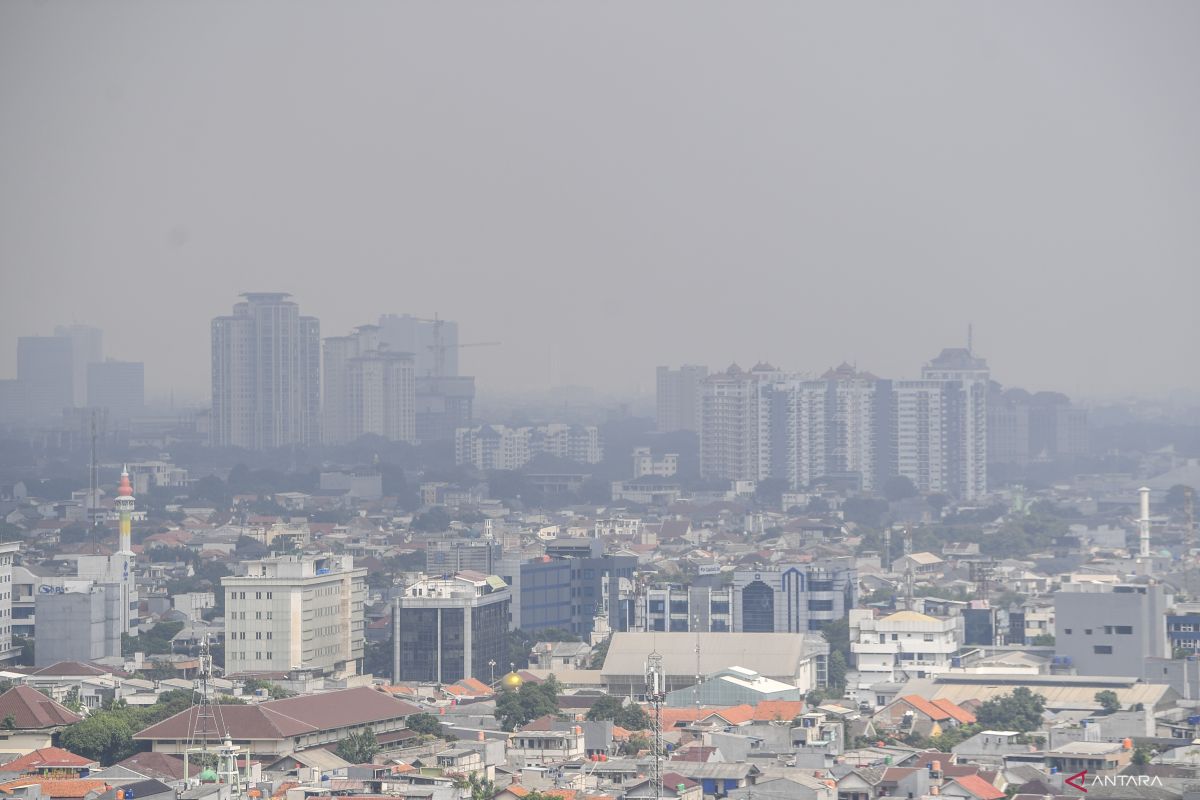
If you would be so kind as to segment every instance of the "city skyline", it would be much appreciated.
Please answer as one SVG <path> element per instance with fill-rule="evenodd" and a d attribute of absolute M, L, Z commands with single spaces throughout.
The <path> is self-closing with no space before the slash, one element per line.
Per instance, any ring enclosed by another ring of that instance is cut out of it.
<path fill-rule="evenodd" d="M 396 311 L 461 320 L 464 341 L 498 340 L 503 347 L 463 354 L 463 368 L 488 392 L 578 384 L 650 394 L 657 364 L 759 359 L 818 370 L 845 361 L 900 377 L 919 354 L 961 342 L 974 322 L 977 349 L 1007 382 L 1084 396 L 1200 389 L 1200 371 L 1181 369 L 1200 326 L 1190 307 L 1200 272 L 1196 270 L 1200 115 L 1191 97 L 1200 8 L 1168 4 L 1152 15 L 1120 4 L 879 10 L 875 26 L 844 6 L 731 8 L 717 5 L 644 7 L 632 27 L 621 9 L 514 8 L 465 29 L 457 12 L 438 6 L 386 6 L 352 12 L 312 4 L 289 16 L 289 36 L 275 36 L 284 6 L 220 7 L 201 15 L 169 4 L 141 10 L 129 25 L 116 2 L 88 8 L 17 2 L 0 8 L 0 30 L 15 32 L 0 50 L 0 93 L 12 113 L 0 164 L 9 186 L 0 215 L 1 341 L 50 330 L 48 319 L 86 321 L 106 330 L 108 352 L 145 363 L 151 393 L 203 398 L 207 391 L 206 322 L 241 291 L 288 291 L 332 332 Z M 353 37 L 354 60 L 311 59 L 329 38 Z M 13 375 L 15 355 L 0 348 L 0 375 Z"/>

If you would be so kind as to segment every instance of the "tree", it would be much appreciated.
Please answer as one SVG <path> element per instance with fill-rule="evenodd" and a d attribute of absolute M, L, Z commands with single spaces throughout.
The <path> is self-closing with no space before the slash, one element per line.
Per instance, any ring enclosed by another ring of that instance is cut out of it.
<path fill-rule="evenodd" d="M 1182 510 L 1186 508 L 1189 492 L 1195 492 L 1191 487 L 1180 484 L 1170 487 L 1164 500 L 1164 507 L 1175 510 Z"/>
<path fill-rule="evenodd" d="M 461 789 L 469 789 L 469 800 L 491 800 L 496 793 L 496 787 L 494 781 L 482 778 L 477 773 L 473 773 L 466 778 L 455 782 L 455 787 Z"/>
<path fill-rule="evenodd" d="M 831 690 L 835 690 L 841 692 L 845 691 L 847 668 L 847 663 L 845 657 L 840 650 L 833 650 L 830 655 L 828 662 L 827 679 L 828 685 Z"/>
<path fill-rule="evenodd" d="M 597 670 L 603 667 L 611 642 L 611 636 L 593 649 L 589 665 L 589 669 Z"/>
<path fill-rule="evenodd" d="M 126 715 L 115 712 L 97 712 L 61 732 L 60 743 L 63 748 L 86 758 L 108 765 L 128 757 L 137 751 L 137 747 L 133 741 L 133 731 Z"/>
<path fill-rule="evenodd" d="M 496 704 L 495 716 L 501 723 L 504 731 L 512 731 L 535 719 L 550 714 L 555 714 L 559 711 L 558 700 L 558 683 L 552 676 L 541 683 L 526 682 L 516 691 L 509 690 L 503 691 Z"/>
<path fill-rule="evenodd" d="M 411 526 L 412 530 L 420 532 L 440 532 L 448 529 L 452 520 L 444 506 L 435 506 L 427 511 L 418 515 L 413 521 Z"/>
<path fill-rule="evenodd" d="M 5 730 L 15 730 L 16 726 L 16 721 L 14 715 L 10 714 L 7 714 L 0 725 Z"/>
<path fill-rule="evenodd" d="M 446 738 L 446 732 L 443 726 L 434 715 L 426 713 L 415 713 L 406 718 L 406 727 L 411 730 L 419 734 Z"/>
<path fill-rule="evenodd" d="M 267 680 L 254 678 L 250 678 L 243 681 L 243 691 L 254 694 L 259 691 L 265 691 L 270 699 L 275 700 L 288 698 L 294 696 L 294 693 L 288 691 L 277 684 Z"/>
<path fill-rule="evenodd" d="M 1045 698 L 1024 686 L 1015 688 L 1012 693 L 992 698 L 983 704 L 976 715 L 978 721 L 985 729 L 998 730 L 1014 730 L 1021 733 L 1026 733 L 1040 727 L 1045 706 Z"/>
<path fill-rule="evenodd" d="M 642 735 L 635 735 L 630 737 L 628 741 L 621 743 L 619 750 L 620 754 L 626 756 L 633 756 L 642 751 L 651 749 L 652 745 L 649 739 Z"/>
<path fill-rule="evenodd" d="M 1121 710 L 1121 704 L 1117 694 L 1111 690 L 1098 691 L 1093 698 L 1099 703 L 1106 714 L 1111 714 Z"/>
<path fill-rule="evenodd" d="M 369 726 L 361 730 L 351 733 L 339 742 L 336 752 L 338 756 L 352 764 L 370 764 L 382 749 L 373 731 Z"/>
<path fill-rule="evenodd" d="M 1055 638 L 1053 634 L 1039 634 L 1031 639 L 1030 644 L 1034 646 L 1055 646 Z"/>
<path fill-rule="evenodd" d="M 885 481 L 882 491 L 887 500 L 891 502 L 895 502 L 917 496 L 918 491 L 911 479 L 903 475 L 894 475 Z"/>
<path fill-rule="evenodd" d="M 626 705 L 622 699 L 612 696 L 604 696 L 596 701 L 588 712 L 586 718 L 591 721 L 611 720 L 616 725 L 629 730 L 647 730 L 650 726 L 650 720 L 644 709 L 635 704 Z"/>
<path fill-rule="evenodd" d="M 1137 746 L 1131 757 L 1131 762 L 1134 766 L 1143 767 L 1151 763 L 1154 752 L 1143 746 Z"/>

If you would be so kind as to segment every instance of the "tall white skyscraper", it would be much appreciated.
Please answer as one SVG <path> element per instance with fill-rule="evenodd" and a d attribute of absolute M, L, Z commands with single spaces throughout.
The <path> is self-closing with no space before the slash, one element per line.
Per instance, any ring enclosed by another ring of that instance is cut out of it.
<path fill-rule="evenodd" d="M 973 499 L 984 495 L 987 490 L 987 402 L 990 375 L 986 360 L 974 356 L 969 348 L 947 348 L 922 369 L 922 378 L 944 383 L 947 391 L 947 408 L 946 419 L 948 443 L 947 452 L 948 492 L 964 499 Z"/>
<path fill-rule="evenodd" d="M 288 300 L 287 293 L 246 293 L 230 315 L 217 317 L 212 320 L 212 445 L 263 449 L 319 441 L 320 376 L 320 344 L 318 319 L 299 315 L 298 305 Z"/>
<path fill-rule="evenodd" d="M 324 342 L 325 375 L 324 442 L 331 444 L 341 444 L 352 441 L 365 434 L 375 434 L 394 441 L 416 441 L 416 383 L 414 359 L 412 353 L 393 351 L 381 339 L 380 326 L 364 325 L 348 336 L 327 338 Z"/>

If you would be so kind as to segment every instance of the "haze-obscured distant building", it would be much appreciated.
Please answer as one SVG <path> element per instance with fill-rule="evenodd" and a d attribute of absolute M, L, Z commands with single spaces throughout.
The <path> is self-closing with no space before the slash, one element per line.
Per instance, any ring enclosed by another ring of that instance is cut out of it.
<path fill-rule="evenodd" d="M 702 401 L 702 383 L 708 374 L 708 367 L 700 365 L 683 365 L 677 371 L 665 366 L 659 366 L 656 372 L 657 430 L 661 432 L 684 430 L 698 432 L 700 428 Z"/>
<path fill-rule="evenodd" d="M 92 408 L 107 408 L 113 421 L 126 421 L 143 413 L 145 400 L 144 363 L 120 361 L 110 359 L 102 362 L 88 364 L 86 369 L 87 381 L 86 389 L 88 406 Z"/>
<path fill-rule="evenodd" d="M 581 463 L 597 463 L 603 458 L 598 428 L 594 426 L 552 424 L 535 427 L 510 428 L 502 425 L 487 425 L 470 428 L 460 428 L 455 433 L 455 453 L 457 465 L 470 464 L 481 470 L 517 470 L 539 455 L 548 455 Z"/>
<path fill-rule="evenodd" d="M 320 389 L 320 342 L 318 319 L 300 315 L 298 305 L 288 300 L 288 293 L 246 293 L 230 315 L 215 317 L 212 322 L 212 395 L 211 442 L 214 446 L 265 449 L 298 444 L 316 444 L 319 439 Z"/>
<path fill-rule="evenodd" d="M 323 439 L 327 444 L 345 444 L 369 433 L 393 441 L 416 442 L 416 397 L 415 358 L 412 353 L 394 350 L 382 341 L 379 326 L 364 325 L 348 336 L 325 338 L 324 343 L 324 394 Z"/>
<path fill-rule="evenodd" d="M 88 366 L 103 361 L 103 335 L 101 329 L 85 325 L 74 324 L 65 326 L 56 326 L 54 336 L 65 337 L 72 341 L 73 404 L 77 406 L 94 405 L 88 399 Z"/>
<path fill-rule="evenodd" d="M 17 379 L 24 394 L 24 402 L 29 416 L 39 421 L 60 418 L 64 410 L 75 406 L 75 346 L 71 338 L 66 336 L 29 336 L 19 338 L 17 350 Z"/>

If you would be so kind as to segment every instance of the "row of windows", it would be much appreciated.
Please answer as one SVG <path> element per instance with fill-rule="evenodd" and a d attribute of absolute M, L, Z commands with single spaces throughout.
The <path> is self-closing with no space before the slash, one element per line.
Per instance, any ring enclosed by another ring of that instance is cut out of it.
<path fill-rule="evenodd" d="M 1119 635 L 1133 635 L 1133 626 L 1104 626 L 1103 630 L 1105 634 L 1110 635 L 1116 634 Z M 1084 635 L 1093 635 L 1095 629 L 1089 628 L 1084 630 Z M 1063 630 L 1065 635 L 1072 635 L 1073 629 L 1067 628 Z"/>
<path fill-rule="evenodd" d="M 243 600 L 247 600 L 247 592 L 243 591 L 232 591 L 229 596 L 230 601 L 238 599 Z M 263 595 L 265 594 L 265 599 L 273 599 L 273 591 L 267 591 L 265 592 L 259 591 L 254 593 L 254 599 L 259 600 L 264 599 Z"/>
<path fill-rule="evenodd" d="M 259 620 L 273 620 L 273 611 L 268 611 L 264 612 L 260 611 L 255 613 L 254 619 Z M 230 620 L 247 620 L 247 612 L 243 611 L 242 612 L 230 611 Z"/>

